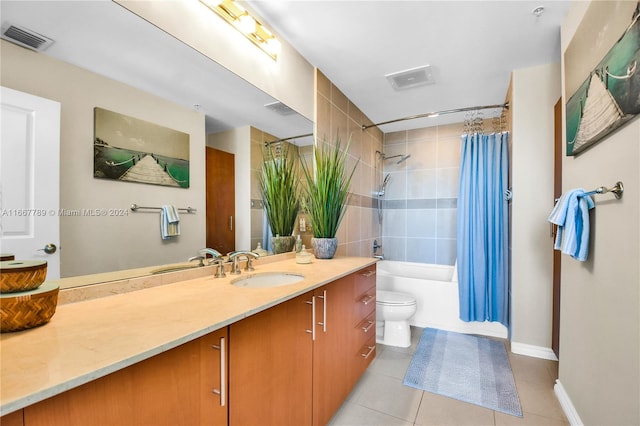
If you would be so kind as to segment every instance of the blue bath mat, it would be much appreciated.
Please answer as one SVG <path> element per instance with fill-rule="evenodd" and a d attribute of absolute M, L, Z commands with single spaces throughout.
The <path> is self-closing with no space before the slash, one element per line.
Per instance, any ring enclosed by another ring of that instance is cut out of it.
<path fill-rule="evenodd" d="M 522 412 L 513 376 L 504 344 L 498 341 L 476 336 L 425 328 L 421 338 L 404 379 L 405 385 L 467 402 L 515 416 L 522 417 Z"/>

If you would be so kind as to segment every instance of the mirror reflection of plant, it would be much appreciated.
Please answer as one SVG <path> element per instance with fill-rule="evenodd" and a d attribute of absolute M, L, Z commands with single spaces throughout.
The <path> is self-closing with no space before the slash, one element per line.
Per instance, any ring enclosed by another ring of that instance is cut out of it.
<path fill-rule="evenodd" d="M 274 148 L 272 144 L 267 146 L 263 153 L 263 161 L 259 181 L 264 206 L 272 235 L 292 236 L 300 206 L 299 193 L 299 186 L 300 180 L 296 162 L 291 157 L 288 143 L 283 143 L 280 147 Z"/>
<path fill-rule="evenodd" d="M 304 187 L 305 194 L 302 201 L 308 213 L 312 231 L 314 238 L 335 238 L 339 226 L 345 214 L 350 196 L 349 189 L 352 178 L 359 162 L 359 158 L 351 171 L 347 173 L 346 166 L 347 155 L 351 142 L 351 138 L 344 149 L 341 148 L 341 139 L 336 136 L 335 145 L 331 145 L 325 141 L 317 141 L 314 147 L 314 161 L 315 169 L 303 162 L 301 163 L 306 185 Z"/>

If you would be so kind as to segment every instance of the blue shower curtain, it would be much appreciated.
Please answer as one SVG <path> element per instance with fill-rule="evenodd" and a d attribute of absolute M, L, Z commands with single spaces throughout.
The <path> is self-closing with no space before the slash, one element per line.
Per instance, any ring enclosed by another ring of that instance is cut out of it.
<path fill-rule="evenodd" d="M 508 182 L 508 140 L 509 134 L 505 132 L 487 135 L 479 133 L 463 135 L 462 139 L 458 205 L 457 234 L 457 249 L 459 284 L 460 318 L 464 321 L 497 321 L 509 327 L 508 226 L 508 206 L 505 198 Z"/>

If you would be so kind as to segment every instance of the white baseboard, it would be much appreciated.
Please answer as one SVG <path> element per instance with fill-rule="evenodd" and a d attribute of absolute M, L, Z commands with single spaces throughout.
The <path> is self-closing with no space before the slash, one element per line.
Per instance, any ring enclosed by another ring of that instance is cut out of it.
<path fill-rule="evenodd" d="M 447 322 L 437 322 L 416 321 L 410 321 L 410 325 L 422 328 L 432 328 L 466 334 L 474 334 L 505 339 L 508 338 L 508 329 L 501 324 L 496 322 L 464 322 L 460 320 Z"/>
<path fill-rule="evenodd" d="M 555 393 L 566 416 L 569 422 L 573 426 L 582 426 L 584 425 L 570 399 L 564 388 L 559 380 L 557 379 L 554 388 Z"/>
<path fill-rule="evenodd" d="M 534 357 L 538 358 L 551 360 L 556 361 L 558 360 L 555 354 L 551 348 L 544 347 L 520 343 L 512 341 L 511 344 L 511 352 L 518 354 Z"/>

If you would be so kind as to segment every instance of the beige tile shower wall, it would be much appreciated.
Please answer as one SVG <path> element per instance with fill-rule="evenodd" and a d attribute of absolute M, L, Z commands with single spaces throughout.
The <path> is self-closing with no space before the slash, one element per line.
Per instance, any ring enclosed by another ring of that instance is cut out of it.
<path fill-rule="evenodd" d="M 383 175 L 390 175 L 385 195 L 382 231 L 383 237 L 383 251 L 386 259 L 402 261 L 453 265 L 456 257 L 456 242 L 457 198 L 460 155 L 460 137 L 463 132 L 462 122 L 454 124 L 387 133 L 384 142 L 384 152 L 387 157 L 410 154 L 411 158 L 397 165 L 397 159 L 382 161 Z"/>
<path fill-rule="evenodd" d="M 377 218 L 376 200 L 373 195 L 380 183 L 381 171 L 376 163 L 376 152 L 382 149 L 383 133 L 375 127 L 362 131 L 361 124 L 371 124 L 370 120 L 334 85 L 316 68 L 316 102 L 315 135 L 318 140 L 333 143 L 338 137 L 344 146 L 350 138 L 351 141 L 347 163 L 348 171 L 359 161 L 351 185 L 352 196 L 345 216 L 337 234 L 339 242 L 337 255 L 362 256 L 372 256 L 374 239 L 380 240 L 381 234 Z"/>

